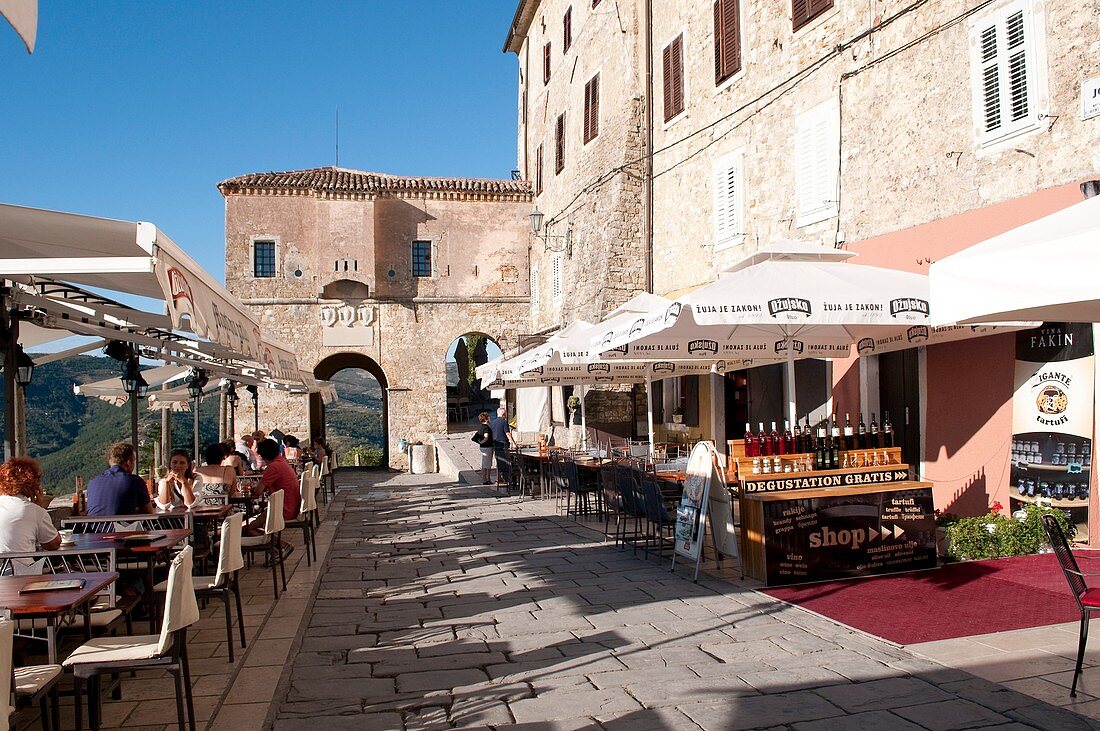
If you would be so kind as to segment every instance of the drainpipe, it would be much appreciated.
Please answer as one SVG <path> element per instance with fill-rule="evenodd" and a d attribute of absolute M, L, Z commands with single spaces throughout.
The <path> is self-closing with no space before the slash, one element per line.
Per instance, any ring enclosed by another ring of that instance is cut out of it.
<path fill-rule="evenodd" d="M 645 186 L 643 235 L 644 239 L 645 277 L 645 290 L 650 293 L 654 293 L 653 225 L 653 151 L 654 137 L 653 114 L 653 40 L 652 17 L 652 0 L 645 0 L 645 83 L 646 87 L 645 100 L 645 119 L 646 141 L 644 181 Z"/>

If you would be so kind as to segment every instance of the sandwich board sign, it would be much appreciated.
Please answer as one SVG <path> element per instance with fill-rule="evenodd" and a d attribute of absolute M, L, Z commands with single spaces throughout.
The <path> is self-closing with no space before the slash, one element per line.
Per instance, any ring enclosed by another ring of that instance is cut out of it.
<path fill-rule="evenodd" d="M 689 456 L 681 501 L 676 513 L 675 548 L 671 565 L 674 570 L 677 555 L 695 562 L 695 580 L 697 580 L 702 554 L 702 545 L 707 533 L 707 523 L 710 518 L 712 542 L 719 561 L 722 554 L 736 556 L 738 552 L 733 527 L 732 511 L 725 485 L 724 476 L 719 468 L 720 460 L 712 443 L 703 441 L 696 444 Z"/>

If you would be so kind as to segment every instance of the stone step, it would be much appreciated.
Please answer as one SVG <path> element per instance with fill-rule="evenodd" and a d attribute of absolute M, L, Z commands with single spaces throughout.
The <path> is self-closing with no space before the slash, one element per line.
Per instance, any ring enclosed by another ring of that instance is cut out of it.
<path fill-rule="evenodd" d="M 438 458 L 438 470 L 440 474 L 449 476 L 453 480 L 467 484 L 481 484 L 480 466 L 481 462 L 480 448 L 470 439 L 474 431 L 471 431 L 431 435 L 432 442 L 436 445 Z"/>

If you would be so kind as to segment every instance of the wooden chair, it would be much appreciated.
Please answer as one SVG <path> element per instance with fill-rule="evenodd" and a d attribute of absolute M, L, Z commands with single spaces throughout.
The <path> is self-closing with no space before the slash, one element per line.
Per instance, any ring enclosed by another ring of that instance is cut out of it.
<path fill-rule="evenodd" d="M 284 496 L 282 490 L 271 492 L 268 498 L 265 515 L 264 534 L 260 536 L 241 536 L 242 552 L 251 560 L 256 553 L 263 553 L 271 568 L 274 598 L 277 600 L 279 596 L 279 584 L 276 572 L 276 564 L 281 571 L 282 585 L 284 592 L 286 588 L 286 580 L 285 567 L 280 542 L 280 535 L 285 525 L 283 513 Z"/>
<path fill-rule="evenodd" d="M 183 731 L 185 718 L 191 731 L 195 730 L 192 690 L 186 648 L 186 629 L 199 620 L 200 616 L 191 578 L 192 564 L 192 549 L 187 545 L 173 560 L 170 565 L 161 630 L 159 635 L 95 638 L 78 647 L 61 665 L 74 673 L 74 693 L 76 730 L 81 731 L 83 727 L 82 710 L 84 685 L 88 686 L 89 721 L 92 729 L 98 729 L 101 721 L 101 690 L 100 676 L 105 674 L 116 675 L 129 671 L 149 670 L 168 671 L 174 678 L 179 730 Z"/>
<path fill-rule="evenodd" d="M 285 523 L 284 527 L 291 529 L 301 529 L 303 534 L 303 543 L 308 566 L 312 565 L 310 554 L 312 548 L 313 560 L 316 560 L 315 528 L 317 507 L 316 496 L 318 484 L 310 473 L 303 473 L 300 478 L 300 485 L 301 505 L 298 517 Z"/>
<path fill-rule="evenodd" d="M 1086 648 L 1091 612 L 1100 612 L 1100 588 L 1089 588 L 1085 580 L 1085 576 L 1096 576 L 1100 574 L 1081 572 L 1062 529 L 1053 515 L 1042 515 L 1042 522 L 1050 544 L 1077 603 L 1081 614 L 1078 651 L 1075 669 L 1070 692 L 1070 697 L 1076 697 L 1076 689 L 1082 670 L 1084 653 Z"/>

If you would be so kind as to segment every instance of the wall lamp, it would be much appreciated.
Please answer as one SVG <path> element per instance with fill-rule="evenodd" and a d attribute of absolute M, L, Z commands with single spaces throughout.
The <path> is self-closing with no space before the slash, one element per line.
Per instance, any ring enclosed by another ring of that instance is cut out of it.
<path fill-rule="evenodd" d="M 546 249 L 556 253 L 564 253 L 571 258 L 572 252 L 572 220 L 567 221 L 565 235 L 550 235 L 548 226 L 546 233 L 542 233 L 544 225 L 545 215 L 536 207 L 529 215 L 530 224 L 533 234 L 543 242 Z M 551 242 L 560 241 L 560 248 L 556 248 Z"/>

